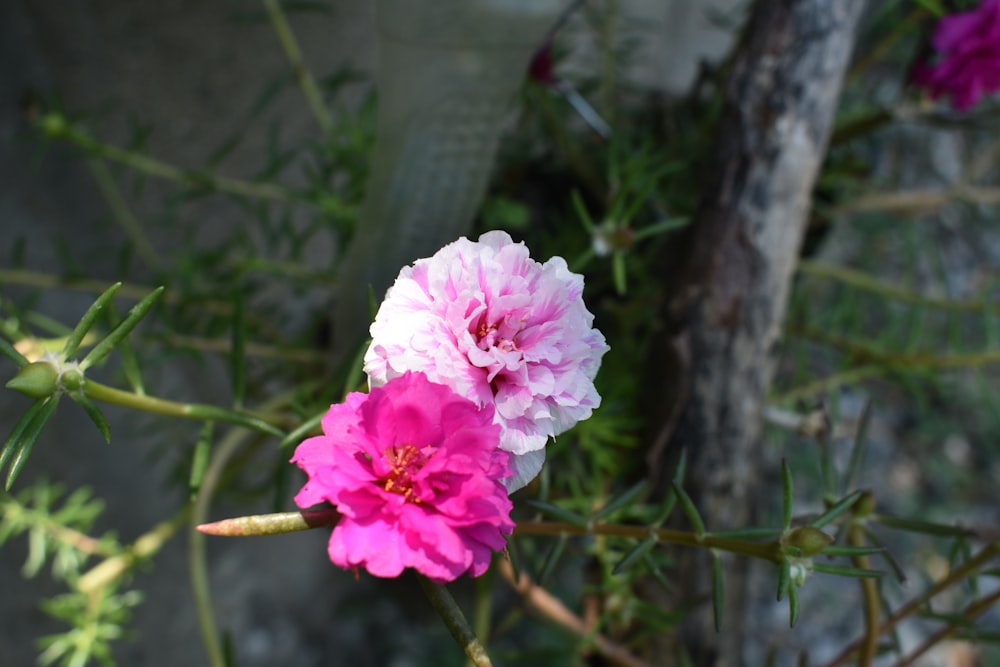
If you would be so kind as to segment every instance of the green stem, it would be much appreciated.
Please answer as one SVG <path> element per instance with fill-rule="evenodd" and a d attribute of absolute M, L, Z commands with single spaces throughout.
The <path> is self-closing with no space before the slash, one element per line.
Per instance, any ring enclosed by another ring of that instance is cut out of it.
<path fill-rule="evenodd" d="M 792 388 L 774 397 L 771 402 L 777 405 L 793 403 L 818 394 L 822 394 L 842 386 L 855 384 L 868 379 L 880 376 L 886 373 L 886 369 L 876 365 L 867 365 L 853 368 Z"/>
<path fill-rule="evenodd" d="M 717 549 L 779 564 L 783 558 L 780 545 L 777 541 L 761 542 L 739 539 L 708 533 L 700 535 L 687 531 L 639 526 L 611 524 L 598 524 L 583 526 L 560 522 L 524 522 L 517 525 L 514 531 L 514 535 L 596 535 L 631 538 L 642 540 L 654 534 L 659 541 L 668 543 L 707 549 Z"/>
<path fill-rule="evenodd" d="M 249 432 L 239 429 L 233 429 L 222 439 L 207 469 L 193 507 L 191 515 L 191 529 L 189 533 L 189 565 L 192 590 L 194 596 L 200 632 L 211 667 L 226 667 L 225 660 L 215 621 L 208 578 L 208 570 L 205 549 L 205 536 L 195 528 L 205 520 L 216 488 L 228 462 L 245 442 Z"/>
<path fill-rule="evenodd" d="M 515 528 L 514 535 L 587 535 L 621 537 L 643 540 L 653 535 L 661 542 L 731 552 L 779 564 L 784 559 L 778 541 L 754 541 L 707 533 L 699 535 L 693 532 L 633 525 L 605 524 L 580 525 L 561 522 L 534 521 L 520 523 Z M 333 525 L 339 520 L 339 514 L 332 510 L 309 510 L 303 511 L 239 517 L 199 526 L 200 531 L 207 534 L 226 536 L 245 536 L 279 534 Z"/>
<path fill-rule="evenodd" d="M 476 637 L 489 637 L 492 624 L 491 610 L 492 604 L 492 584 L 494 568 L 490 568 L 475 580 L 475 601 L 473 622 L 474 626 L 473 630 Z M 467 667 L 474 667 L 474 663 L 470 658 L 467 663 Z"/>
<path fill-rule="evenodd" d="M 797 271 L 806 275 L 832 280 L 887 299 L 944 310 L 976 312 L 989 311 L 1000 314 L 1000 304 L 982 300 L 963 300 L 929 297 L 915 291 L 903 289 L 892 283 L 880 279 L 866 272 L 843 266 L 817 261 L 804 259 L 799 261 Z"/>
<path fill-rule="evenodd" d="M 788 332 L 793 334 L 838 350 L 846 354 L 853 361 L 861 363 L 871 363 L 891 367 L 898 367 L 910 370 L 917 369 L 938 370 L 985 366 L 1000 363 L 1000 350 L 987 350 L 980 352 L 935 354 L 931 352 L 897 353 L 882 350 L 864 339 L 833 335 L 824 330 L 813 327 L 790 327 Z"/>
<path fill-rule="evenodd" d="M 878 634 L 881 635 L 891 630 L 904 619 L 923 608 L 933 598 L 941 592 L 950 587 L 965 580 L 983 565 L 1000 554 L 1000 540 L 996 540 L 986 546 L 975 556 L 953 570 L 945 577 L 932 586 L 923 594 L 913 599 L 895 612 L 892 616 L 882 622 L 878 629 Z M 838 667 L 848 662 L 860 647 L 864 638 L 846 646 L 841 653 L 823 667 Z"/>
<path fill-rule="evenodd" d="M 52 137 L 66 140 L 92 155 L 125 165 L 145 174 L 193 187 L 210 189 L 217 192 L 251 198 L 285 201 L 304 199 L 301 195 L 287 188 L 271 183 L 257 183 L 191 170 L 186 170 L 148 156 L 112 145 L 102 143 L 58 114 L 50 114 L 41 118 L 40 125 L 43 132 Z"/>
<path fill-rule="evenodd" d="M 141 225 L 129 207 L 104 160 L 98 158 L 88 159 L 88 165 L 95 180 L 111 211 L 113 219 L 118 223 L 128 237 L 138 254 L 151 270 L 160 269 L 160 256 L 154 249 L 143 230 Z"/>
<path fill-rule="evenodd" d="M 435 584 L 422 575 L 417 575 L 420 584 L 435 610 L 441 617 L 455 640 L 463 649 L 466 655 L 476 667 L 491 667 L 492 663 L 485 649 L 476 637 L 469 625 L 464 615 L 452 596 L 444 586 Z"/>
<path fill-rule="evenodd" d="M 154 555 L 172 538 L 182 524 L 187 520 L 189 508 L 185 507 L 169 520 L 158 524 L 137 539 L 121 553 L 111 556 L 81 575 L 76 585 L 80 592 L 90 595 L 97 594 L 130 570 L 137 563 Z"/>
<path fill-rule="evenodd" d="M 121 390 L 87 379 L 82 386 L 84 394 L 91 399 L 154 414 L 206 421 L 220 421 L 245 427 L 279 437 L 283 437 L 284 433 L 274 422 L 275 418 L 270 415 L 245 411 L 232 410 L 204 404 L 182 403 Z"/>
<path fill-rule="evenodd" d="M 326 138 L 333 134 L 334 128 L 330 113 L 326 107 L 321 93 L 310 71 L 306 65 L 297 41 L 277 0 L 263 0 L 275 32 L 288 59 L 297 82 L 301 89 L 311 110 Z"/>
<path fill-rule="evenodd" d="M 859 578 L 858 582 L 861 587 L 863 605 L 865 633 L 860 648 L 858 667 L 871 667 L 877 654 L 878 642 L 878 629 L 881 605 L 876 580 L 869 578 Z M 863 526 L 855 520 L 848 529 L 848 545 L 859 547 L 865 546 Z M 855 567 L 862 570 L 871 570 L 871 559 L 866 555 L 861 555 L 852 559 Z"/>
<path fill-rule="evenodd" d="M 894 667 L 908 667 L 934 646 L 957 632 L 960 628 L 967 628 L 977 617 L 991 609 L 1000 598 L 1000 589 L 989 595 L 970 604 L 959 614 L 963 623 L 952 622 L 927 638 L 922 644 L 894 665 Z"/>

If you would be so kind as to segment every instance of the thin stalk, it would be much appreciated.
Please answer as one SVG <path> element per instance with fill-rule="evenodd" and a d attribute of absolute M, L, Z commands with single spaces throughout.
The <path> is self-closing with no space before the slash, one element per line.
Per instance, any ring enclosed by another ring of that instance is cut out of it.
<path fill-rule="evenodd" d="M 109 556 L 116 552 L 114 548 L 84 533 L 59 523 L 46 514 L 33 509 L 22 504 L 12 496 L 8 496 L 0 505 L 0 515 L 7 521 L 19 523 L 28 523 L 35 527 L 39 527 L 59 542 L 89 556 Z"/>
<path fill-rule="evenodd" d="M 138 538 L 120 553 L 106 559 L 83 574 L 76 583 L 79 591 L 88 595 L 95 595 L 126 573 L 140 561 L 148 558 L 157 553 L 176 533 L 180 526 L 184 524 L 188 517 L 189 508 L 185 507 L 169 520 L 160 523 Z"/>
<path fill-rule="evenodd" d="M 206 471 L 191 513 L 191 528 L 189 532 L 189 559 L 190 577 L 196 608 L 200 633 L 211 667 L 226 667 L 224 652 L 220 643 L 212 605 L 205 548 L 205 536 L 195 528 L 205 520 L 216 488 L 227 464 L 249 437 L 249 432 L 242 429 L 233 429 L 226 434 L 219 444 Z"/>
<path fill-rule="evenodd" d="M 609 524 L 597 524 L 581 526 L 562 522 L 524 522 L 516 525 L 514 535 L 593 535 L 621 537 L 643 540 L 654 534 L 661 542 L 708 549 L 717 549 L 779 564 L 783 558 L 780 546 L 776 541 L 760 542 L 733 538 L 706 533 L 699 535 L 691 532 L 669 529 L 627 525 Z"/>
<path fill-rule="evenodd" d="M 42 131 L 55 138 L 66 140 L 92 155 L 119 163 L 145 174 L 189 186 L 209 189 L 217 192 L 250 198 L 280 201 L 299 200 L 306 201 L 302 195 L 282 186 L 271 183 L 258 183 L 191 170 L 183 169 L 157 159 L 129 150 L 103 143 L 60 116 L 50 114 L 41 120 Z"/>
<path fill-rule="evenodd" d="M 791 333 L 842 351 L 854 360 L 886 366 L 896 366 L 908 369 L 951 369 L 983 366 L 1000 363 L 1000 351 L 995 350 L 967 353 L 935 354 L 927 352 L 907 353 L 890 353 L 877 348 L 859 338 L 853 338 L 831 335 L 825 331 L 811 327 L 792 327 Z"/>
<path fill-rule="evenodd" d="M 287 349 L 279 346 L 250 342 L 246 342 L 244 353 L 246 357 L 265 359 L 275 359 L 290 363 L 307 364 L 321 364 L 328 359 L 329 355 L 310 349 Z M 230 339 L 214 339 L 202 337 L 174 334 L 167 340 L 163 341 L 163 345 L 173 348 L 186 348 L 204 352 L 231 353 L 232 343 Z M 149 341 L 152 345 L 160 341 Z"/>
<path fill-rule="evenodd" d="M 849 369 L 788 390 L 774 397 L 771 402 L 779 405 L 794 402 L 818 394 L 822 394 L 842 386 L 853 384 L 885 374 L 885 369 L 876 365 L 868 365 Z"/>
<path fill-rule="evenodd" d="M 803 274 L 836 281 L 854 288 L 877 295 L 884 298 L 905 303 L 921 305 L 942 310 L 981 312 L 985 309 L 1000 314 L 1000 303 L 985 303 L 981 300 L 963 300 L 929 297 L 918 292 L 899 288 L 896 284 L 884 281 L 868 273 L 851 268 L 812 260 L 802 259 L 796 269 Z"/>
<path fill-rule="evenodd" d="M 48 273 L 25 270 L 0 268 L 0 284 L 9 283 L 49 289 L 65 289 L 79 291 L 103 293 L 109 285 L 103 281 L 84 279 L 65 279 Z M 233 302 L 224 300 L 199 297 L 197 299 L 197 308 L 201 314 L 231 317 L 234 313 Z M 139 285 L 122 285 L 115 294 L 116 299 L 120 298 L 139 301 L 156 288 Z M 275 339 L 281 339 L 281 332 L 267 319 L 247 313 L 247 321 L 265 336 Z M 190 305 L 191 297 L 179 292 L 168 290 L 160 297 L 162 302 L 173 305 Z M 261 345 L 253 348 L 260 351 L 263 356 L 277 356 L 272 347 Z M 169 343 L 188 340 L 199 340 L 194 338 L 189 339 L 182 336 L 171 335 L 162 339 Z M 288 353 L 290 361 L 306 361 L 301 353 L 293 350 Z"/>
<path fill-rule="evenodd" d="M 914 214 L 937 210 L 947 204 L 958 201 L 984 205 L 995 205 L 1000 203 L 1000 188 L 959 183 L 955 183 L 948 187 L 929 189 L 916 189 L 876 192 L 870 193 L 845 202 L 834 208 L 832 214 L 839 215 L 866 212 L 885 212 L 901 214 Z"/>
<path fill-rule="evenodd" d="M 699 535 L 693 532 L 642 526 L 611 524 L 599 524 L 579 525 L 565 522 L 531 521 L 519 523 L 514 530 L 514 535 L 555 535 L 559 536 L 582 535 L 621 537 L 644 540 L 654 535 L 661 542 L 730 552 L 778 564 L 784 559 L 778 541 L 754 541 L 707 533 Z M 278 534 L 334 525 L 340 517 L 336 511 L 318 511 L 290 512 L 233 518 L 199 526 L 199 530 L 207 534 L 227 536 L 245 536 Z"/>
<path fill-rule="evenodd" d="M 51 289 L 58 288 L 79 291 L 102 293 L 107 289 L 108 285 L 106 281 L 87 279 L 65 279 L 48 273 L 25 270 L 0 268 L 0 284 L 9 283 L 34 287 Z M 140 300 L 156 288 L 132 284 L 127 285 L 123 284 L 115 294 L 116 298 Z M 234 312 L 231 302 L 219 300 L 207 300 L 198 304 L 204 312 L 215 315 L 230 315 Z M 168 290 L 161 299 L 166 303 L 177 304 L 183 301 L 183 295 L 176 294 Z"/>
<path fill-rule="evenodd" d="M 881 605 L 876 580 L 860 576 L 858 580 L 862 593 L 865 633 L 860 648 L 858 667 L 871 667 L 877 655 L 879 632 L 878 628 Z M 866 546 L 864 536 L 863 526 L 853 521 L 848 530 L 848 543 L 852 546 L 861 547 Z M 866 555 L 860 555 L 852 559 L 854 566 L 862 570 L 871 570 L 871 559 Z"/>
<path fill-rule="evenodd" d="M 610 663 L 619 667 L 652 667 L 649 663 L 631 653 L 626 647 L 594 632 L 593 628 L 567 608 L 560 600 L 541 587 L 535 584 L 524 572 L 516 573 L 508 560 L 500 559 L 498 565 L 501 575 L 524 599 L 527 605 L 556 624 L 572 632 L 584 641 Z"/>
<path fill-rule="evenodd" d="M 321 93 L 310 70 L 305 63 L 298 43 L 277 0 L 263 0 L 273 27 L 289 62 L 296 80 L 302 91 L 305 98 L 325 137 L 331 136 L 335 129 L 331 115 L 325 104 Z"/>
<path fill-rule="evenodd" d="M 950 622 L 947 626 L 934 633 L 908 655 L 896 663 L 893 667 L 907 667 L 912 664 L 921 656 L 937 644 L 955 633 L 960 628 Z M 964 621 L 972 622 L 977 617 L 991 609 L 992 605 L 1000 599 L 1000 589 L 986 597 L 972 603 L 962 611 L 960 615 Z"/>
<path fill-rule="evenodd" d="M 473 630 L 476 637 L 486 638 L 490 636 L 492 624 L 491 608 L 492 604 L 492 586 L 494 569 L 490 568 L 481 576 L 476 579 L 475 586 L 475 604 L 473 612 Z M 471 658 L 467 662 L 467 667 L 476 667 Z"/>
<path fill-rule="evenodd" d="M 898 610 L 878 627 L 878 634 L 882 635 L 891 630 L 900 622 L 923 607 L 934 597 L 944 590 L 962 581 L 973 573 L 983 565 L 1000 554 L 1000 540 L 996 540 L 986 546 L 975 556 L 954 569 L 945 577 L 932 586 L 923 594 L 913 599 Z M 842 652 L 823 667 L 838 667 L 848 662 L 860 647 L 863 639 L 854 642 L 846 647 Z"/>
<path fill-rule="evenodd" d="M 161 267 L 160 256 L 154 249 L 143 230 L 142 226 L 137 219 L 128 205 L 104 160 L 100 158 L 93 158 L 87 161 L 92 174 L 111 211 L 113 220 L 120 226 L 133 245 L 136 251 L 148 268 L 155 271 Z"/>
<path fill-rule="evenodd" d="M 121 390 L 87 379 L 82 386 L 84 394 L 91 399 L 153 414 L 205 421 L 217 421 L 244 426 L 259 431 L 280 437 L 285 435 L 276 424 L 277 418 L 272 415 L 240 410 L 232 410 L 210 405 L 178 402 Z"/>
<path fill-rule="evenodd" d="M 492 667 L 492 663 L 483 646 L 474 634 L 461 610 L 448 590 L 442 585 L 435 584 L 422 575 L 417 575 L 420 584 L 435 610 L 441 617 L 455 640 L 475 667 Z"/>

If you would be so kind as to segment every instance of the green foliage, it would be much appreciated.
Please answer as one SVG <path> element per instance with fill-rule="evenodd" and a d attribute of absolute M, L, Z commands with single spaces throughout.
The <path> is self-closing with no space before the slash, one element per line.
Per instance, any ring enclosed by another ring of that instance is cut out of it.
<path fill-rule="evenodd" d="M 73 580 L 90 556 L 110 555 L 120 548 L 111 535 L 95 540 L 86 534 L 105 507 L 103 501 L 93 497 L 88 488 L 80 488 L 67 495 L 61 485 L 40 481 L 17 494 L 0 497 L 0 546 L 12 538 L 25 533 L 28 537 L 28 556 L 21 572 L 27 577 L 35 577 L 49 560 L 52 564 L 52 576 L 62 580 Z"/>
<path fill-rule="evenodd" d="M 650 398 L 640 379 L 653 351 L 664 348 L 663 313 L 673 305 L 663 258 L 697 211 L 706 156 L 722 108 L 720 86 L 726 66 L 705 69 L 692 95 L 666 106 L 639 100 L 619 74 L 636 46 L 622 37 L 619 2 L 586 2 L 584 20 L 598 45 L 596 70 L 574 82 L 613 127 L 610 141 L 576 122 L 573 108 L 549 88 L 527 85 L 516 131 L 503 148 L 498 176 L 480 214 L 479 227 L 511 230 L 527 241 L 535 257 L 562 256 L 586 276 L 587 302 L 612 346 L 598 380 L 603 406 L 548 447 L 549 462 L 538 484 L 516 496 L 519 530 L 510 545 L 514 589 L 525 598 L 491 627 L 489 615 L 500 584 L 482 586 L 477 628 L 499 661 L 521 664 L 580 664 L 586 654 L 628 651 L 674 629 L 692 611 L 652 603 L 676 586 L 676 545 L 708 551 L 714 622 L 723 625 L 726 553 L 770 562 L 791 626 L 811 616 L 800 587 L 830 585 L 812 574 L 832 575 L 862 588 L 864 609 L 883 625 L 863 632 L 901 654 L 895 624 L 918 614 L 955 634 L 994 643 L 1000 634 L 978 620 L 995 601 L 980 581 L 996 577 L 997 541 L 986 532 L 884 510 L 886 491 L 870 491 L 868 419 L 879 403 L 867 405 L 845 456 L 832 434 L 840 392 L 887 388 L 914 410 L 923 449 L 960 424 L 986 443 L 1000 442 L 1000 414 L 991 371 L 1000 358 L 1000 321 L 995 278 L 981 280 L 972 292 L 955 296 L 939 249 L 942 224 L 914 216 L 926 209 L 926 192 L 900 198 L 874 177 L 878 132 L 894 121 L 893 109 L 874 100 L 879 67 L 908 63 L 938 2 L 892 0 L 875 9 L 848 87 L 817 194 L 814 218 L 791 300 L 773 406 L 797 410 L 824 396 L 830 405 L 820 432 L 787 443 L 780 468 L 761 462 L 778 515 L 763 524 L 720 530 L 688 494 L 683 455 L 670 487 L 657 498 L 646 483 Z M 311 247 L 345 248 L 354 234 L 374 145 L 375 97 L 369 94 L 357 111 L 328 109 L 348 86 L 371 83 L 350 68 L 315 78 L 302 58 L 282 12 L 309 12 L 324 21 L 330 3 L 266 1 L 263 9 L 233 15 L 235 23 L 271 23 L 291 64 L 286 75 L 259 84 L 256 101 L 197 167 L 168 164 L 147 149 L 152 127 L 136 122 L 122 146 L 103 141 L 101 116 L 74 114 L 50 103 L 32 117 L 42 145 L 59 142 L 79 149 L 127 242 L 118 250 L 122 279 L 138 272 L 164 287 L 90 282 L 65 243 L 61 277 L 2 270 L 0 280 L 35 290 L 16 299 L 0 298 L 0 353 L 20 370 L 10 386 L 33 398 L 0 451 L 9 491 L 64 393 L 79 404 L 106 440 L 112 431 L 98 403 L 202 422 L 202 431 L 173 451 L 182 515 L 124 547 L 111 536 L 88 537 L 102 506 L 85 488 L 72 493 L 42 480 L 1 499 L 0 544 L 26 534 L 29 551 L 23 574 L 35 577 L 47 563 L 71 591 L 42 603 L 45 611 L 70 625 L 68 632 L 41 639 L 40 663 L 79 667 L 91 662 L 113 665 L 113 643 L 126 635 L 129 615 L 142 593 L 127 589 L 128 572 L 171 537 L 192 502 L 200 521 L 214 494 L 229 490 L 242 499 L 273 497 L 276 512 L 288 501 L 290 449 L 318 428 L 327 407 L 363 384 L 360 348 L 349 368 L 329 369 L 327 304 L 334 285 L 331 267 L 310 265 Z M 156 365 L 217 354 L 227 362 L 232 394 L 211 405 L 168 400 L 146 392 Z M 895 555 L 899 536 L 930 541 L 951 572 L 894 610 L 885 602 L 893 573 L 902 581 L 908 560 Z M 278 95 L 294 85 L 300 88 L 319 129 L 312 138 L 290 143 L 280 122 L 264 123 Z M 43 290 L 59 288 L 99 295 L 75 326 L 50 320 L 33 302 Z M 971 185 L 985 173 L 972 171 L 931 205 L 956 207 L 962 228 L 981 222 L 988 199 Z M 265 148 L 248 181 L 220 175 L 251 132 L 266 136 Z M 215 666 L 233 661 L 212 627 L 207 582 L 195 582 L 203 633 Z M 167 185 L 160 217 L 141 226 L 130 208 L 154 179 Z M 237 211 L 246 224 L 222 238 L 207 239 L 203 213 L 216 205 Z M 165 229 L 193 249 L 172 260 L 159 256 L 151 237 Z M 96 374 L 116 349 L 127 391 L 97 382 Z M 822 256 L 825 236 L 846 235 L 851 266 Z M 286 327 L 288 294 L 317 306 L 304 322 Z M 530 607 L 530 593 L 545 593 L 562 612 Z M 192 572 L 206 572 L 204 548 L 193 539 Z M 950 120 L 931 110 L 916 121 L 938 126 Z M 562 630 L 543 633 L 528 608 Z M 946 590 L 957 601 L 946 610 L 933 598 Z M 9 266 L 22 267 L 23 254 L 14 243 Z M 137 303 L 123 318 L 117 309 L 122 299 Z M 522 591 L 515 578 L 523 572 L 531 581 Z M 226 424 L 253 432 L 234 436 Z M 934 474 L 958 481 L 962 472 Z M 807 497 L 811 512 L 795 511 Z"/>
<path fill-rule="evenodd" d="M 112 643 L 125 637 L 124 627 L 128 624 L 132 609 L 142 601 L 142 592 L 134 590 L 121 593 L 109 593 L 96 600 L 90 596 L 80 593 L 68 593 L 43 601 L 42 606 L 46 613 L 71 625 L 73 629 L 65 633 L 42 637 L 37 641 L 41 651 L 37 662 L 42 665 L 59 665 L 63 667 L 82 667 L 95 661 L 106 666 L 113 666 Z"/>

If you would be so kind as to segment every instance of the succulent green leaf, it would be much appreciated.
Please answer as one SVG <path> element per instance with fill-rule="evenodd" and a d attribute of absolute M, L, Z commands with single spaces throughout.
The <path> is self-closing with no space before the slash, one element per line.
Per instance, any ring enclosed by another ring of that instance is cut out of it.
<path fill-rule="evenodd" d="M 791 472 L 787 460 L 783 458 L 781 462 L 782 482 L 783 489 L 782 500 L 782 510 L 783 530 L 787 531 L 791 528 L 792 515 L 793 493 L 793 482 Z"/>
<path fill-rule="evenodd" d="M 677 482 L 672 482 L 672 488 L 682 508 L 696 535 L 700 536 L 705 534 L 705 525 L 697 510 L 693 501 L 690 497 Z"/>
<path fill-rule="evenodd" d="M 712 553 L 712 594 L 714 623 L 716 632 L 720 632 L 722 623 L 724 604 L 724 578 L 720 554 L 713 550 Z"/>
<path fill-rule="evenodd" d="M 574 525 L 584 527 L 588 525 L 589 520 L 571 511 L 550 503 L 536 500 L 530 500 L 526 503 L 547 515 Z"/>
<path fill-rule="evenodd" d="M 245 353 L 247 333 L 246 329 L 245 302 L 241 291 L 237 289 L 235 297 L 230 359 L 233 388 L 233 406 L 239 409 L 243 405 L 246 393 L 246 357 Z"/>
<path fill-rule="evenodd" d="M 97 406 L 84 394 L 80 392 L 69 393 L 71 399 L 79 405 L 86 413 L 97 427 L 106 442 L 110 444 L 110 428 L 106 418 Z"/>
<path fill-rule="evenodd" d="M 136 355 L 133 347 L 127 338 L 122 340 L 118 347 L 119 352 L 121 356 L 122 367 L 122 371 L 127 381 L 134 392 L 141 395 L 145 394 L 145 389 Z M 112 329 L 120 323 L 121 318 L 115 305 L 112 301 L 107 307 L 109 325 Z"/>
<path fill-rule="evenodd" d="M 261 418 L 245 413 L 216 406 L 203 404 L 190 404 L 187 414 L 192 418 L 210 421 L 215 420 L 242 426 L 280 438 L 285 438 L 285 432 Z"/>
<path fill-rule="evenodd" d="M 790 564 L 784 558 L 778 567 L 778 578 L 776 600 L 780 602 L 788 592 L 790 585 L 791 578 L 790 575 Z"/>
<path fill-rule="evenodd" d="M 128 336 L 135 327 L 148 313 L 162 294 L 165 288 L 161 286 L 154 290 L 133 307 L 122 321 L 102 340 L 96 345 L 80 363 L 81 370 L 85 370 L 95 364 L 102 362 L 126 336 Z"/>
<path fill-rule="evenodd" d="M 872 519 L 880 524 L 909 532 L 913 532 L 943 537 L 976 537 L 974 530 L 960 526 L 948 525 L 922 520 L 883 514 L 873 514 Z"/>
<path fill-rule="evenodd" d="M 798 590 L 795 585 L 790 585 L 787 589 L 789 604 L 789 627 L 794 628 L 799 616 L 799 605 Z"/>
<path fill-rule="evenodd" d="M 615 252 L 612 258 L 613 279 L 616 290 L 619 295 L 625 295 L 627 291 L 627 282 L 626 273 L 625 256 L 623 252 Z"/>
<path fill-rule="evenodd" d="M 866 445 L 866 437 L 871 414 L 871 402 L 870 400 L 865 403 L 859 420 L 855 437 L 851 449 L 847 470 L 844 479 L 844 492 L 854 487 L 859 476 L 861 467 L 864 457 Z"/>
<path fill-rule="evenodd" d="M 554 542 L 547 554 L 537 578 L 538 585 L 543 585 L 548 580 L 562 556 L 568 541 L 568 536 L 564 535 L 560 535 Z"/>
<path fill-rule="evenodd" d="M 660 567 L 652 558 L 649 551 L 648 551 L 641 556 L 649 572 L 658 583 L 662 586 L 664 590 L 669 591 L 673 590 L 673 585 L 667 578 Z"/>
<path fill-rule="evenodd" d="M 210 421 L 205 423 L 195 447 L 189 478 L 189 490 L 192 497 L 196 495 L 200 489 L 210 458 L 212 438 L 214 423 Z"/>
<path fill-rule="evenodd" d="M 857 557 L 884 553 L 885 549 L 879 546 L 840 546 L 832 545 L 825 548 L 821 551 L 821 555 L 828 556 Z"/>
<path fill-rule="evenodd" d="M 314 415 L 301 424 L 285 436 L 284 436 L 279 444 L 279 449 L 285 454 L 294 445 L 296 445 L 309 434 L 314 432 L 319 429 L 323 418 L 328 411 L 325 410 Z"/>
<path fill-rule="evenodd" d="M 594 521 L 602 520 L 612 515 L 619 510 L 629 506 L 636 502 L 646 491 L 648 487 L 648 483 L 645 480 L 632 486 L 620 495 L 609 502 L 591 517 Z"/>
<path fill-rule="evenodd" d="M 48 400 L 38 400 L 28 408 L 15 425 L 7 439 L 2 450 L 0 450 L 0 470 L 2 470 L 8 461 L 19 448 L 22 436 L 28 427 L 33 421 L 38 413 L 42 410 Z"/>
<path fill-rule="evenodd" d="M 28 360 L 9 342 L 0 336 L 0 353 L 12 360 L 19 368 L 29 364 Z"/>
<path fill-rule="evenodd" d="M 829 524 L 850 508 L 864 492 L 862 491 L 855 491 L 842 499 L 829 508 L 825 513 L 810 523 L 809 525 L 815 528 L 821 528 Z"/>
<path fill-rule="evenodd" d="M 651 535 L 631 549 L 613 569 L 612 574 L 616 575 L 624 571 L 633 565 L 638 559 L 643 559 L 658 542 L 656 535 Z"/>
<path fill-rule="evenodd" d="M 70 359 L 77 351 L 84 338 L 121 286 L 122 282 L 117 282 L 100 295 L 82 316 L 78 324 L 67 338 L 62 353 L 62 359 Z"/>
<path fill-rule="evenodd" d="M 592 235 L 595 233 L 596 226 L 589 214 L 578 191 L 572 190 L 570 197 L 572 206 L 582 224 L 587 232 Z"/>
<path fill-rule="evenodd" d="M 879 578 L 884 576 L 884 572 L 876 570 L 864 569 L 847 566 L 841 566 L 822 563 L 813 563 L 813 570 L 816 572 L 840 576 L 856 578 Z"/>
<path fill-rule="evenodd" d="M 59 395 L 43 400 L 41 407 L 35 412 L 32 418 L 21 433 L 15 448 L 5 483 L 5 491 L 9 491 L 27 460 L 44 427 L 52 416 L 59 401 Z"/>

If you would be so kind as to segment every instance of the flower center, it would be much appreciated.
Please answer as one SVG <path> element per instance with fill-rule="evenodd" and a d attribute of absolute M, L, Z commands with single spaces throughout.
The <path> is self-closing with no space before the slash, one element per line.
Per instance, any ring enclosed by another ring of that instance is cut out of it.
<path fill-rule="evenodd" d="M 421 498 L 414 496 L 414 477 L 428 460 L 429 455 L 411 443 L 388 448 L 384 453 L 386 459 L 390 466 L 390 470 L 383 480 L 385 491 L 401 495 L 408 501 L 419 503 Z"/>
<path fill-rule="evenodd" d="M 498 331 L 500 323 L 488 324 L 484 317 L 476 331 L 477 347 L 482 350 L 488 350 L 492 348 L 496 348 L 503 352 L 510 352 L 517 349 L 516 343 L 513 336 L 509 339 L 502 337 Z"/>

